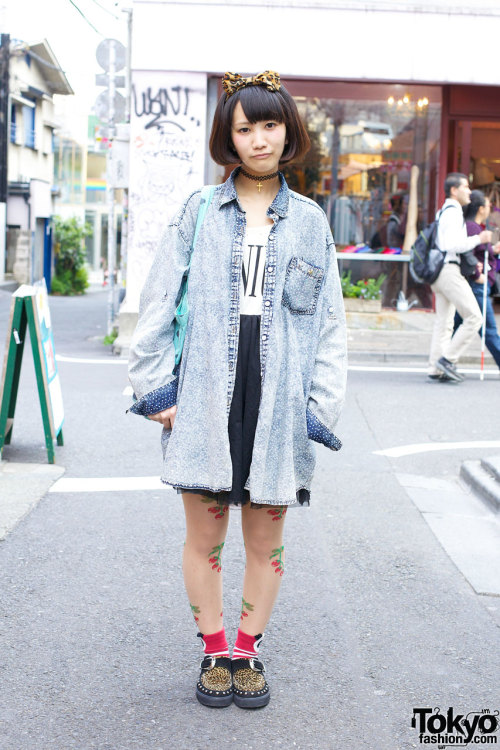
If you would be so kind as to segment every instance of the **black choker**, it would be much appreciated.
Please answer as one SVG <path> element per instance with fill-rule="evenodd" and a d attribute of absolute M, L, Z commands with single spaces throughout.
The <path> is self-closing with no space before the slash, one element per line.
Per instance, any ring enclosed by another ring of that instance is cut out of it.
<path fill-rule="evenodd" d="M 260 194 L 262 186 L 263 188 L 262 181 L 273 179 L 279 175 L 279 170 L 271 174 L 259 176 L 254 175 L 247 173 L 241 166 L 240 173 L 247 178 L 254 181 L 258 181 L 257 187 Z"/>

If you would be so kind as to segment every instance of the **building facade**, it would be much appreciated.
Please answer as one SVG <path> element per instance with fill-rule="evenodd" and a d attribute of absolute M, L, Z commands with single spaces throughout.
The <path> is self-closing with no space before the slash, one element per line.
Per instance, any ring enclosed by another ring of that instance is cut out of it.
<path fill-rule="evenodd" d="M 51 249 L 50 217 L 53 213 L 54 151 L 54 131 L 57 126 L 54 114 L 54 94 L 69 95 L 73 92 L 48 43 L 45 39 L 36 45 L 11 44 L 9 66 L 9 138 L 7 164 L 7 178 L 6 255 L 3 267 L 5 273 L 11 275 L 20 283 L 30 283 L 43 277 L 50 279 Z"/>
<path fill-rule="evenodd" d="M 438 6 L 429 0 L 416 2 L 353 0 L 303 0 L 300 4 L 278 0 L 227 0 L 223 4 L 207 0 L 134 0 L 133 9 L 129 230 L 127 294 L 121 311 L 132 320 L 138 309 L 139 295 L 163 227 L 189 192 L 206 183 L 219 183 L 226 174 L 210 160 L 207 145 L 211 117 L 221 91 L 220 78 L 226 69 L 246 75 L 268 69 L 277 70 L 296 101 L 311 138 L 312 148 L 303 162 L 288 168 L 285 173 L 291 186 L 322 204 L 330 219 L 342 264 L 356 279 L 385 272 L 384 305 L 393 305 L 401 289 L 422 308 L 431 305 L 429 290 L 412 288 L 407 273 L 407 254 L 402 253 L 407 207 L 412 190 L 418 202 L 418 226 L 432 219 L 443 197 L 442 184 L 447 171 L 458 170 L 469 175 L 473 186 L 485 189 L 500 210 L 500 92 L 493 40 L 500 31 L 500 5 L 490 0 L 471 2 L 444 0 Z M 401 235 L 392 239 L 392 258 L 380 259 L 380 246 L 390 215 L 398 214 Z M 415 164 L 419 174 L 412 187 L 410 172 Z M 210 31 L 221 21 L 217 37 Z"/>

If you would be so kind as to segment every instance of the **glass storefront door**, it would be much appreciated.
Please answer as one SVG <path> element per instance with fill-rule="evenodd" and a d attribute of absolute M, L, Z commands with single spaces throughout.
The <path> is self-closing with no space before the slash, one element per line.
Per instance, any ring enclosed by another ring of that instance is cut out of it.
<path fill-rule="evenodd" d="M 492 208 L 489 220 L 490 228 L 500 229 L 500 122 L 461 120 L 457 122 L 456 137 L 454 145 L 454 162 L 455 168 L 469 176 L 470 185 L 474 189 L 480 189 L 490 200 Z"/>

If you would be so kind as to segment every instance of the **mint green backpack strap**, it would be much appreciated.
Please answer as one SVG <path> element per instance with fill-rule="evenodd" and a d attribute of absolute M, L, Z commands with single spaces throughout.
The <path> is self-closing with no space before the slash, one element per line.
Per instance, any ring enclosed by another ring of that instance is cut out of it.
<path fill-rule="evenodd" d="M 178 365 L 181 360 L 189 311 L 187 298 L 189 271 L 199 232 L 202 225 L 208 208 L 215 192 L 215 186 L 204 186 L 201 191 L 201 196 L 191 249 L 191 255 L 182 284 L 180 300 L 175 312 L 174 327 L 174 340 L 175 364 Z"/>
<path fill-rule="evenodd" d="M 188 268 L 190 267 L 191 263 L 192 253 L 195 248 L 200 229 L 202 225 L 208 208 L 212 200 L 215 189 L 215 186 L 209 186 L 211 185 L 202 187 L 201 194 L 200 203 L 198 211 L 193 240 L 191 256 Z"/>

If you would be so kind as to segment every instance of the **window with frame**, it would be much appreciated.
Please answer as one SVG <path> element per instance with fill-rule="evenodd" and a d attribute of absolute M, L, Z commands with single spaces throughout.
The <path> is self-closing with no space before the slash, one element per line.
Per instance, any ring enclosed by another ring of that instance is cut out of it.
<path fill-rule="evenodd" d="M 23 105 L 23 114 L 24 136 L 24 145 L 35 150 L 35 106 L 31 107 L 27 105 Z"/>
<path fill-rule="evenodd" d="M 16 106 L 13 102 L 11 105 L 11 113 L 10 136 L 10 142 L 16 144 L 17 119 L 16 110 Z"/>

